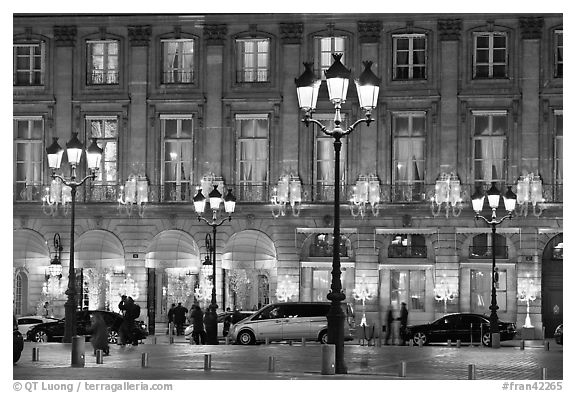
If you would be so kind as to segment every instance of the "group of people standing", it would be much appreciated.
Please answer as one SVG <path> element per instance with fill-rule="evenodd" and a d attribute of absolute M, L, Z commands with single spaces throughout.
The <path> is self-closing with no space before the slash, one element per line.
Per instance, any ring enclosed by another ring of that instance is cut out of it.
<path fill-rule="evenodd" d="M 388 307 L 386 323 L 385 328 L 386 333 L 385 340 L 385 345 L 388 345 L 390 339 L 392 335 L 393 325 L 394 321 L 400 321 L 400 326 L 399 331 L 400 345 L 405 345 L 407 340 L 407 336 L 406 331 L 408 319 L 408 310 L 405 302 L 401 302 L 400 316 L 397 318 L 394 317 L 394 310 L 392 306 Z"/>

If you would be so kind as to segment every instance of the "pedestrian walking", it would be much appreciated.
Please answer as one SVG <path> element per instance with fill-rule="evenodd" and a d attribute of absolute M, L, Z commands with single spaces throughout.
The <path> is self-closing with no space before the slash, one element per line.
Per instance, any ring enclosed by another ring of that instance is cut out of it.
<path fill-rule="evenodd" d="M 232 318 L 231 311 L 229 307 L 227 307 L 223 323 L 223 335 L 225 338 L 228 334 L 232 323 Z"/>
<path fill-rule="evenodd" d="M 174 318 L 174 311 L 176 307 L 176 303 L 172 303 L 171 307 L 168 312 L 168 327 L 166 333 L 167 335 L 172 334 L 174 334 L 174 331 L 170 332 L 171 327 L 173 330 Z"/>
<path fill-rule="evenodd" d="M 198 305 L 193 305 L 190 317 L 193 325 L 192 337 L 197 346 L 200 344 L 204 345 L 206 340 L 206 333 L 204 327 L 204 315 L 201 309 Z"/>
<path fill-rule="evenodd" d="M 123 347 L 127 344 L 131 343 L 134 347 L 138 345 L 138 340 L 133 336 L 135 319 L 140 316 L 140 307 L 134 303 L 134 299 L 128 296 L 123 303 L 121 309 L 124 313 L 123 321 L 120 326 L 119 337 L 119 344 Z"/>
<path fill-rule="evenodd" d="M 120 310 L 120 312 L 123 316 L 125 313 L 125 306 L 127 298 L 126 294 L 121 296 L 121 301 L 119 302 L 118 307 Z"/>
<path fill-rule="evenodd" d="M 385 345 L 389 345 L 389 340 L 392 334 L 394 317 L 393 314 L 393 308 L 390 304 L 388 307 L 386 319 L 385 332 L 386 333 L 385 338 Z"/>
<path fill-rule="evenodd" d="M 187 308 L 183 306 L 181 302 L 180 301 L 176 307 L 175 306 L 174 313 L 174 322 L 176 326 L 176 335 L 180 335 L 184 334 L 184 325 L 186 321 L 186 316 L 188 312 Z"/>
<path fill-rule="evenodd" d="M 93 347 L 94 355 L 96 355 L 96 350 L 102 350 L 105 355 L 109 355 L 108 330 L 105 322 L 102 316 L 98 313 L 94 313 L 91 318 L 91 324 L 89 330 L 91 333 L 91 337 L 90 341 Z"/>
<path fill-rule="evenodd" d="M 399 317 L 400 325 L 400 331 L 401 345 L 405 345 L 407 337 L 406 336 L 407 325 L 408 319 L 408 310 L 405 302 L 401 302 L 400 319 Z"/>
<path fill-rule="evenodd" d="M 236 324 L 238 322 L 243 319 L 241 314 L 238 308 L 235 308 L 232 318 L 232 324 Z"/>

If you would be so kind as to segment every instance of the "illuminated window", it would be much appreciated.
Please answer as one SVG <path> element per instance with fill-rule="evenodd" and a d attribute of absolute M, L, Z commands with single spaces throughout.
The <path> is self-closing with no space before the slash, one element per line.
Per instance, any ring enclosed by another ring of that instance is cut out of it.
<path fill-rule="evenodd" d="M 471 270 L 471 312 L 485 314 L 490 314 L 489 306 L 491 305 L 491 287 L 492 289 L 491 269 L 488 268 L 484 269 L 475 269 Z M 495 280 L 496 294 L 496 300 L 500 311 L 506 312 L 507 308 L 507 286 L 506 282 L 507 276 L 507 271 L 496 268 Z"/>
<path fill-rule="evenodd" d="M 162 179 L 164 200 L 169 201 L 189 201 L 192 192 L 191 187 L 191 183 L 193 156 L 193 119 L 191 115 L 161 115 L 161 124 L 163 143 L 162 160 L 163 158 Z"/>
<path fill-rule="evenodd" d="M 100 40 L 96 41 L 87 41 L 87 85 L 115 85 L 119 84 L 119 42 L 116 40 Z"/>
<path fill-rule="evenodd" d="M 194 83 L 195 41 L 191 39 L 172 39 L 161 41 L 162 47 L 162 84 L 189 84 Z"/>
<path fill-rule="evenodd" d="M 264 38 L 258 38 L 254 39 L 236 39 L 237 51 L 237 82 L 269 82 L 270 78 L 270 39 Z"/>
<path fill-rule="evenodd" d="M 391 303 L 399 307 L 402 302 L 406 303 L 409 310 L 417 310 L 424 311 L 425 287 L 425 270 L 392 270 L 391 273 L 390 297 Z"/>

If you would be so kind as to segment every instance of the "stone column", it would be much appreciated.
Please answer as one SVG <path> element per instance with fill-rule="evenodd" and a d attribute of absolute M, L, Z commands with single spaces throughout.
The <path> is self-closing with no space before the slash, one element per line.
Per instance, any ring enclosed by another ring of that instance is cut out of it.
<path fill-rule="evenodd" d="M 59 144 L 65 148 L 65 144 L 71 138 L 71 132 L 79 131 L 72 128 L 72 124 L 73 112 L 72 107 L 73 87 L 73 76 L 76 40 L 77 36 L 77 30 L 76 26 L 54 26 L 54 57 L 57 61 L 58 66 L 54 68 L 54 95 L 56 103 L 54 110 L 54 132 L 53 136 L 60 138 Z M 50 144 L 52 142 L 47 140 L 46 143 Z"/>
<path fill-rule="evenodd" d="M 440 39 L 440 93 L 441 97 L 440 104 L 440 118 L 438 130 L 433 130 L 434 135 L 431 139 L 433 148 L 432 157 L 439 157 L 439 173 L 444 172 L 448 173 L 457 171 L 458 153 L 459 149 L 450 149 L 442 148 L 442 146 L 458 146 L 458 86 L 459 66 L 460 59 L 458 49 L 462 26 L 462 21 L 459 19 L 442 19 L 438 21 L 438 27 Z"/>

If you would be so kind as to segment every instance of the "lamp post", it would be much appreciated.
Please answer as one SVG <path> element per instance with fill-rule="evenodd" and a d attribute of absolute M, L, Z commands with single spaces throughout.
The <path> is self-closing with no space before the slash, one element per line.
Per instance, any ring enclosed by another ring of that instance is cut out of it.
<path fill-rule="evenodd" d="M 103 150 L 97 144 L 94 138 L 92 143 L 86 150 L 87 165 L 91 174 L 86 176 L 80 181 L 76 181 L 76 169 L 80 162 L 83 151 L 83 144 L 79 141 L 77 132 L 73 132 L 71 140 L 66 144 L 66 151 L 71 171 L 70 181 L 55 172 L 60 168 L 64 151 L 57 142 L 58 138 L 53 138 L 53 143 L 46 149 L 48 160 L 48 164 L 52 171 L 51 177 L 60 179 L 63 184 L 71 188 L 71 224 L 70 247 L 70 256 L 68 282 L 68 286 L 66 291 L 67 299 L 65 303 L 65 328 L 63 342 L 68 343 L 72 341 L 72 336 L 76 336 L 76 287 L 74 257 L 74 238 L 75 216 L 75 203 L 77 187 L 81 186 L 87 179 L 96 179 L 96 172 L 99 168 Z"/>
<path fill-rule="evenodd" d="M 329 130 L 319 121 L 311 117 L 315 109 L 321 80 L 316 79 L 312 70 L 313 63 L 304 63 L 305 69 L 304 73 L 295 80 L 300 109 L 306 113 L 302 120 L 308 128 L 310 122 L 318 125 L 323 133 L 334 139 L 335 164 L 334 173 L 334 220 L 332 274 L 331 289 L 327 297 L 331 302 L 331 306 L 327 315 L 328 325 L 328 343 L 335 344 L 335 373 L 346 374 L 347 370 L 344 360 L 344 325 L 345 315 L 341 307 L 341 302 L 345 299 L 345 295 L 342 291 L 340 256 L 340 208 L 339 204 L 340 192 L 340 153 L 342 144 L 341 139 L 352 132 L 360 123 L 370 124 L 372 120 L 371 111 L 376 107 L 380 81 L 370 69 L 372 62 L 363 62 L 365 69 L 356 82 L 359 105 L 365 112 L 365 118 L 357 120 L 345 130 L 341 128 L 341 104 L 345 102 L 346 98 L 351 70 L 346 68 L 340 61 L 342 54 L 333 53 L 334 62 L 325 73 L 329 96 L 330 100 L 335 107 L 334 130 Z"/>
<path fill-rule="evenodd" d="M 209 236 L 206 237 L 206 243 L 207 251 L 212 254 L 212 287 L 211 302 L 206 317 L 213 322 L 206 325 L 207 335 L 207 344 L 214 345 L 218 345 L 217 333 L 216 310 L 218 307 L 216 299 L 216 238 L 217 228 L 226 221 L 230 221 L 235 208 L 236 199 L 229 188 L 227 195 L 222 199 L 222 195 L 218 190 L 218 185 L 214 185 L 212 190 L 209 194 L 210 209 L 213 211 L 212 220 L 209 220 L 202 216 L 206 205 L 206 199 L 199 188 L 195 197 L 193 198 L 195 210 L 198 216 L 198 220 L 203 222 L 212 227 L 212 238 Z M 220 207 L 223 199 L 226 213 L 228 213 L 228 217 L 218 220 L 217 213 Z"/>
<path fill-rule="evenodd" d="M 497 312 L 498 308 L 496 297 L 496 285 L 497 277 L 495 249 L 496 226 L 501 224 L 506 219 L 511 219 L 516 205 L 516 196 L 512 191 L 509 185 L 508 190 L 503 196 L 504 205 L 508 214 L 497 220 L 496 212 L 501 198 L 500 192 L 496 187 L 495 183 L 492 183 L 492 187 L 487 192 L 489 206 L 492 210 L 492 215 L 490 221 L 480 214 L 484 204 L 485 196 L 478 188 L 472 198 L 473 209 L 476 214 L 475 219 L 481 219 L 486 223 L 492 227 L 492 263 L 491 286 L 491 304 L 489 308 L 491 310 L 490 319 L 490 328 L 492 348 L 500 348 L 500 337 Z"/>

